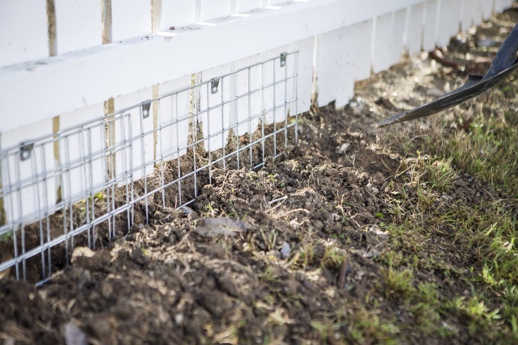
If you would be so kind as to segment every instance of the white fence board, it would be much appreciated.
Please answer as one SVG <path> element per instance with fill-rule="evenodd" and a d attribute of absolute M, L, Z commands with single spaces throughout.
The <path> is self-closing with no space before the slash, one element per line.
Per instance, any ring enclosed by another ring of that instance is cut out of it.
<path fill-rule="evenodd" d="M 420 0 L 402 0 L 396 3 L 384 1 L 349 2 L 332 0 L 321 0 L 286 5 L 281 8 L 254 12 L 250 16 L 235 18 L 195 30 L 176 31 L 170 36 L 148 36 L 55 58 L 45 64 L 34 64 L 0 70 L 0 114 L 12 113 L 11 102 L 18 104 L 16 116 L 11 116 L 2 122 L 4 131 L 91 105 L 98 104 L 115 95 L 129 94 L 148 87 L 180 78 L 195 71 L 201 71 L 278 47 L 367 20 L 388 10 L 397 10 L 424 1 Z M 129 16 L 123 16 L 131 19 L 131 24 L 140 27 L 140 21 Z M 24 101 L 27 93 L 33 96 L 33 102 Z M 112 3 L 114 16 L 118 5 L 121 0 Z M 115 16 L 113 26 L 114 36 L 118 25 Z M 150 27 L 150 15 L 146 15 L 146 27 Z M 146 9 L 143 13 L 150 13 L 150 5 L 146 1 Z M 152 57 L 152 63 L 143 63 Z M 31 118 L 21 115 L 31 113 Z M 315 18 L 326 18 L 326 20 L 315 20 Z M 133 35 L 126 32 L 126 37 Z"/>
<path fill-rule="evenodd" d="M 52 133 L 52 117 L 58 116 L 61 130 L 103 115 L 103 100 L 114 97 L 115 112 L 157 96 L 190 86 L 192 73 L 196 73 L 205 81 L 287 52 L 299 51 L 297 67 L 293 55 L 288 56 L 287 67 L 281 67 L 278 59 L 273 64 L 261 64 L 221 80 L 218 92 L 211 94 L 210 83 L 191 95 L 190 89 L 152 103 L 149 117 L 143 119 L 140 106 L 128 110 L 108 127 L 108 144 L 120 144 L 112 162 L 103 157 L 106 146 L 106 132 L 103 125 L 71 135 L 56 148 L 51 142 L 33 151 L 30 159 L 21 162 L 17 155 L 2 166 L 1 178 L 4 185 L 17 176 L 26 180 L 41 176 L 59 166 L 76 162 L 78 166 L 63 172 L 61 176 L 40 181 L 6 198 L 5 206 L 8 217 L 13 219 L 36 214 L 55 205 L 58 187 L 69 200 L 103 187 L 108 169 L 120 177 L 119 186 L 153 172 L 154 158 L 174 159 L 186 153 L 190 121 L 175 122 L 188 117 L 192 100 L 203 111 L 214 105 L 245 95 L 236 102 L 215 108 L 198 116 L 206 139 L 203 143 L 209 152 L 226 146 L 228 133 L 221 131 L 256 115 L 256 120 L 237 126 L 235 133 L 242 135 L 255 131 L 264 112 L 266 124 L 285 120 L 287 115 L 309 110 L 315 73 L 318 78 L 318 103 L 323 105 L 335 100 L 337 108 L 344 106 L 353 95 L 354 81 L 367 78 L 372 67 L 376 73 L 400 61 L 404 35 L 410 55 L 446 44 L 462 25 L 463 29 L 488 17 L 493 9 L 500 12 L 514 2 L 509 0 L 368 0 L 362 1 L 312 0 L 308 2 L 279 0 L 155 0 L 155 31 L 168 30 L 172 25 L 179 28 L 159 35 L 150 35 L 152 27 L 151 1 L 147 0 L 111 0 L 112 38 L 115 43 L 101 46 L 101 5 L 99 1 L 55 0 L 57 57 L 41 61 L 49 56 L 46 0 L 4 0 L 0 14 L 0 149 L 18 145 L 24 140 Z M 293 81 L 282 81 L 296 69 L 298 73 L 298 88 L 294 87 Z M 294 98 L 297 91 L 297 106 L 284 104 Z M 231 12 L 248 12 L 247 16 L 230 16 Z M 158 133 L 152 133 L 153 127 L 168 125 Z M 128 173 L 135 167 L 144 165 L 144 169 Z M 90 147 L 92 151 L 82 152 L 81 147 Z M 133 141 L 127 139 L 147 133 Z M 197 20 L 210 22 L 193 25 Z M 252 10 L 274 4 L 260 11 Z"/>
<path fill-rule="evenodd" d="M 190 105 L 190 90 L 186 90 L 175 95 L 167 97 L 161 99 L 159 105 L 159 120 L 158 124 L 161 129 L 157 134 L 158 135 L 156 153 L 157 158 L 161 158 L 166 161 L 174 159 L 186 153 L 186 147 L 188 143 L 189 121 L 184 119 L 188 117 Z M 159 85 L 159 91 L 162 95 L 180 90 L 186 88 L 191 84 L 191 80 L 190 75 L 177 80 Z"/>
<path fill-rule="evenodd" d="M 48 44 L 47 23 L 46 0 L 2 0 L 0 14 L 0 67 L 48 57 L 49 51 Z"/>
<path fill-rule="evenodd" d="M 112 10 L 112 42 L 115 42 L 146 35 L 151 33 L 151 2 L 148 0 L 133 0 L 129 1 L 125 0 L 111 0 Z"/>
<path fill-rule="evenodd" d="M 388 52 L 391 66 L 400 62 L 405 49 L 403 49 L 405 32 L 407 16 L 407 9 L 396 11 L 393 14 L 393 20 L 391 40 L 391 46 Z"/>
<path fill-rule="evenodd" d="M 293 69 L 295 68 L 294 61 L 295 55 L 290 55 L 286 57 L 286 64 L 283 68 L 280 63 L 280 54 L 290 50 L 290 46 L 283 46 L 269 51 L 261 55 L 263 60 L 274 58 L 278 58 L 274 61 L 263 65 L 262 73 L 263 93 L 262 106 L 266 125 L 281 122 L 286 119 L 288 109 L 282 106 L 293 97 L 293 91 L 285 81 L 286 77 L 293 74 Z"/>
<path fill-rule="evenodd" d="M 268 5 L 272 6 L 272 5 L 276 6 L 274 5 L 279 5 L 284 4 L 288 2 L 287 0 L 268 0 Z"/>
<path fill-rule="evenodd" d="M 409 8 L 408 22 L 407 26 L 406 39 L 406 45 L 407 51 L 410 56 L 414 56 L 421 52 L 422 47 L 423 43 L 424 25 L 424 14 L 425 4 L 417 4 Z"/>
<path fill-rule="evenodd" d="M 55 0 L 55 6 L 56 28 L 56 48 L 57 54 L 62 54 L 82 49 L 98 46 L 102 44 L 101 4 L 99 0 Z"/>
<path fill-rule="evenodd" d="M 236 13 L 240 13 L 250 11 L 255 9 L 262 8 L 262 5 L 263 1 L 261 0 L 237 0 L 236 7 Z"/>
<path fill-rule="evenodd" d="M 349 28 L 342 28 L 319 36 L 318 47 L 318 60 L 317 65 L 318 87 L 318 104 L 322 106 L 327 104 L 336 99 L 336 106 L 340 107 L 346 104 L 349 98 L 353 96 L 354 81 L 353 76 L 353 71 L 350 65 L 349 52 L 351 48 L 347 44 L 347 42 L 356 39 Z M 369 41 L 363 43 L 370 46 Z"/>
<path fill-rule="evenodd" d="M 232 124 L 242 123 L 237 128 L 237 135 L 241 136 L 247 133 L 252 133 L 258 128 L 262 107 L 261 109 L 262 93 L 261 89 L 262 83 L 262 74 L 261 57 L 259 54 L 240 60 L 235 63 L 235 71 L 243 70 L 235 74 L 235 96 L 239 98 L 235 105 L 236 109 L 231 109 L 231 114 L 230 119 Z M 254 118 L 247 123 L 248 118 Z M 250 68 L 245 67 L 258 64 Z"/>
<path fill-rule="evenodd" d="M 129 175 L 133 180 L 137 180 L 151 173 L 155 167 L 152 162 L 154 159 L 154 137 L 153 133 L 147 133 L 153 130 L 153 107 L 157 105 L 152 103 L 148 118 L 143 118 L 140 107 L 135 107 L 123 112 L 128 115 L 115 122 L 114 129 L 114 145 L 120 145 L 124 144 L 126 140 L 142 135 L 142 137 L 127 143 L 122 150 L 119 148 L 116 154 L 115 171 L 115 177 L 120 178 Z M 151 99 L 152 97 L 152 89 L 148 88 L 132 94 L 116 97 L 114 100 L 114 106 L 115 112 Z M 137 170 L 130 174 L 135 168 L 146 164 L 145 169 Z M 126 184 L 122 180 L 119 185 Z"/>
<path fill-rule="evenodd" d="M 202 122 L 203 136 L 207 138 L 204 142 L 205 149 L 210 152 L 220 149 L 226 146 L 228 135 L 228 131 L 220 133 L 224 128 L 228 128 L 230 121 L 230 105 L 228 104 L 212 109 L 208 109 L 220 103 L 230 101 L 230 93 L 231 81 L 229 77 L 221 79 L 216 93 L 211 93 L 211 84 L 202 85 L 199 91 L 199 103 L 200 107 L 199 111 L 203 113 L 199 116 L 198 120 Z M 231 72 L 231 65 L 227 64 L 208 70 L 202 72 L 202 81 L 209 81 L 213 78 Z"/>
<path fill-rule="evenodd" d="M 297 78 L 297 113 L 302 113 L 310 110 L 313 91 L 314 73 L 317 73 L 314 69 L 315 42 L 315 38 L 312 37 L 292 44 L 289 51 L 298 51 L 297 70 L 298 77 Z M 295 116 L 294 109 L 290 109 L 290 114 Z"/>
<path fill-rule="evenodd" d="M 440 20 L 440 24 L 438 26 L 438 30 L 437 45 L 442 47 L 448 45 L 452 36 L 456 35 L 459 31 L 460 25 L 461 3 L 460 0 L 440 0 L 440 12 L 439 16 Z"/>
<path fill-rule="evenodd" d="M 317 65 L 318 95 L 318 105 L 324 105 L 336 99 L 336 106 L 342 106 L 346 104 L 353 95 L 354 81 L 368 78 L 371 70 L 371 43 L 373 32 L 373 20 L 369 20 L 321 36 L 319 44 L 319 60 Z"/>
<path fill-rule="evenodd" d="M 161 13 L 160 30 L 164 31 L 174 26 L 175 28 L 195 23 L 196 4 L 196 0 L 162 0 L 161 5 Z"/>
<path fill-rule="evenodd" d="M 461 13 L 460 11 L 461 19 L 461 31 L 466 31 L 472 26 L 473 22 L 474 14 L 478 9 L 478 0 L 461 0 Z"/>
<path fill-rule="evenodd" d="M 389 13 L 376 18 L 374 22 L 374 34 L 372 44 L 372 69 L 374 74 L 387 69 L 392 65 L 390 59 L 392 47 L 391 47 L 393 31 L 393 13 Z"/>
<path fill-rule="evenodd" d="M 52 210 L 56 202 L 56 182 L 54 178 L 41 179 L 55 169 L 54 168 L 55 161 L 54 154 L 54 145 L 51 141 L 42 146 L 40 145 L 34 147 L 30 153 L 30 157 L 25 160 L 21 160 L 19 155 L 15 155 L 6 160 L 6 164 L 2 164 L 1 171 L 1 175 L 3 186 L 6 186 L 18 183 L 19 189 L 14 191 L 7 196 L 4 201 L 4 208 L 8 219 L 17 219 L 26 218 L 35 221 L 47 210 Z M 25 128 L 11 131 L 6 133 L 2 133 L 0 148 L 6 148 L 14 146 L 18 146 L 21 142 L 28 141 L 53 133 L 52 128 L 52 120 L 48 119 L 31 125 Z M 23 186 L 20 184 L 38 180 L 38 182 Z"/>
<path fill-rule="evenodd" d="M 493 12 L 494 8 L 494 0 L 479 0 L 482 2 L 483 12 L 483 20 L 489 20 Z"/>
<path fill-rule="evenodd" d="M 494 11 L 497 12 L 501 12 L 508 8 L 512 5 L 514 1 L 512 0 L 494 0 Z"/>
<path fill-rule="evenodd" d="M 431 0 L 425 3 L 424 29 L 423 42 L 423 50 L 430 51 L 436 48 L 437 36 L 439 21 L 439 13 L 438 8 L 439 4 L 439 0 Z"/>
<path fill-rule="evenodd" d="M 55 164 L 66 167 L 61 177 L 61 181 L 56 181 L 62 185 L 62 195 L 68 200 L 74 200 L 83 199 L 89 194 L 101 191 L 105 183 L 106 175 L 106 161 L 104 157 L 105 147 L 106 142 L 104 125 L 101 123 L 94 125 L 86 126 L 85 129 L 66 136 L 66 139 L 60 141 L 59 153 L 59 161 Z M 60 128 L 66 132 L 67 128 L 71 128 L 88 121 L 102 118 L 103 114 L 103 104 L 88 107 L 60 116 Z"/>
<path fill-rule="evenodd" d="M 202 21 L 208 21 L 213 19 L 225 17 L 230 15 L 230 0 L 201 0 L 200 19 Z"/>

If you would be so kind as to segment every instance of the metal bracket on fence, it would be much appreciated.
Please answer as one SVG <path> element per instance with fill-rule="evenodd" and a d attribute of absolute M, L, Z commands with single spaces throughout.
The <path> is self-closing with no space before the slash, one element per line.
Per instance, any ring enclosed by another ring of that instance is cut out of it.
<path fill-rule="evenodd" d="M 22 142 L 20 145 L 20 158 L 23 162 L 24 161 L 30 158 L 32 149 L 33 149 L 34 145 L 34 143 L 32 142 L 25 142 L 27 143 Z"/>
<path fill-rule="evenodd" d="M 211 81 L 211 94 L 214 94 L 218 92 L 218 88 L 220 80 L 220 78 L 212 78 Z"/>
<path fill-rule="evenodd" d="M 141 103 L 141 113 L 143 118 L 148 118 L 150 114 L 151 101 L 145 101 Z"/>
<path fill-rule="evenodd" d="M 286 64 L 287 52 L 284 52 L 280 54 L 280 67 L 284 67 Z"/>

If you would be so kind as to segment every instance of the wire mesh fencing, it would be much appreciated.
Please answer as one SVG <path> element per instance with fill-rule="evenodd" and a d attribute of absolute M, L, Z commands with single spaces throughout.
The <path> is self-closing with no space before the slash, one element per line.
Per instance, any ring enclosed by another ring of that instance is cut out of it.
<path fill-rule="evenodd" d="M 56 131 L 51 135 L 23 142 L 17 146 L 0 150 L 0 278 L 8 274 L 40 285 L 51 278 L 52 273 L 66 266 L 75 246 L 103 247 L 110 241 L 128 234 L 136 224 L 147 222 L 153 207 L 176 208 L 193 203 L 204 185 L 211 183 L 214 169 L 260 168 L 268 157 L 279 157 L 288 145 L 295 144 L 297 139 L 297 52 L 291 52 L 203 81 L 203 74 L 192 76 L 191 84 L 132 106 L 110 113 L 110 103 L 105 104 L 105 115 L 93 121 Z"/>

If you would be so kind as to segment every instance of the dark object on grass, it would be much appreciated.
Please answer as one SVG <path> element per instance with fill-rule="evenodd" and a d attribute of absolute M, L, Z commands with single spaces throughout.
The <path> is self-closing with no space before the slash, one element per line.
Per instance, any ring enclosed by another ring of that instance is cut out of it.
<path fill-rule="evenodd" d="M 501 82 L 514 71 L 518 66 L 517 52 L 518 50 L 518 25 L 516 25 L 501 46 L 498 51 L 490 67 L 484 76 L 470 75 L 468 81 L 461 87 L 431 102 L 413 109 L 406 112 L 397 114 L 381 121 L 376 126 L 383 127 L 392 124 L 412 120 L 431 115 L 459 104 L 478 96 L 488 91 L 493 88 Z"/>

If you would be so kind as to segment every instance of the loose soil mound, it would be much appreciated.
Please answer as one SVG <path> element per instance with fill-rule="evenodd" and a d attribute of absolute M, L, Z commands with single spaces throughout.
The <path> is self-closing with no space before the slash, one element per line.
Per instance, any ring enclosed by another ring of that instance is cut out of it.
<path fill-rule="evenodd" d="M 434 300 L 446 301 L 469 296 L 476 287 L 464 279 L 477 264 L 472 262 L 475 254 L 458 252 L 468 238 L 454 238 L 450 227 L 437 227 L 430 219 L 441 217 L 459 205 L 490 211 L 491 202 L 501 199 L 505 210 L 516 211 L 517 203 L 461 169 L 439 166 L 422 156 L 427 153 L 426 133 L 442 119 L 483 109 L 487 96 L 428 120 L 377 130 L 372 124 L 402 108 L 416 106 L 462 84 L 468 71 L 487 68 L 487 59 L 462 61 L 480 40 L 504 35 L 510 21 L 517 18 L 516 10 L 511 10 L 469 35 L 452 39 L 447 55 L 465 69 L 444 66 L 424 56 L 410 59 L 357 85 L 357 96 L 345 109 L 337 110 L 331 105 L 300 117 L 298 146 L 289 149 L 284 158 L 267 162 L 261 170 L 214 170 L 213 183 L 205 185 L 191 210 L 153 207 L 149 222 L 97 252 L 76 248 L 72 264 L 40 288 L 8 279 L 0 280 L 0 337 L 5 343 L 102 344 L 195 344 L 404 343 L 437 344 L 485 343 L 494 341 L 511 342 L 512 330 L 503 324 L 500 339 L 492 338 L 482 329 L 472 329 L 467 314 L 432 309 Z M 429 203 L 427 221 L 412 226 L 418 204 Z M 422 186 L 437 171 L 450 174 L 444 185 Z M 465 123 L 453 120 L 443 135 L 465 130 Z M 402 224 L 414 232 L 409 238 L 394 235 Z M 440 294 L 427 298 L 415 297 L 429 287 Z M 238 220 L 212 224 L 203 220 L 223 217 Z M 483 57 L 492 57 L 494 47 L 479 54 Z"/>

